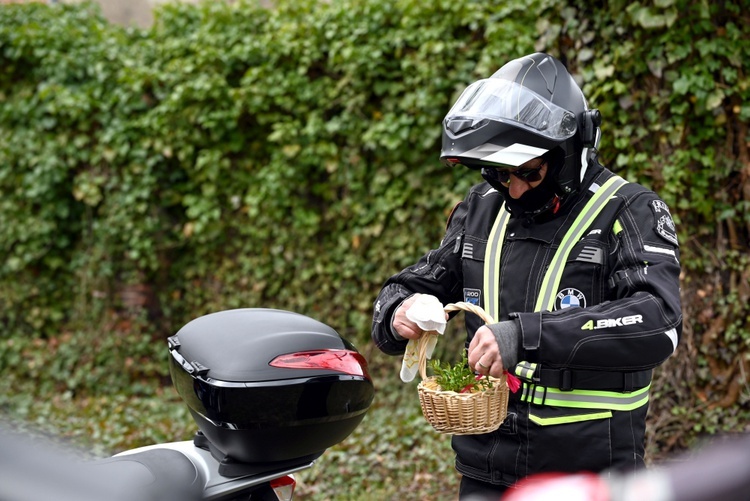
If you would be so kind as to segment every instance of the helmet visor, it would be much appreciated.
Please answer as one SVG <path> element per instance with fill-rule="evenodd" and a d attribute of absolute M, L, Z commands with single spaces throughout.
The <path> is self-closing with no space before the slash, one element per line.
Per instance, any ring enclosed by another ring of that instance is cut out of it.
<path fill-rule="evenodd" d="M 488 118 L 515 122 L 541 135 L 554 140 L 562 140 L 572 137 L 577 128 L 576 118 L 574 114 L 558 106 L 525 87 L 513 82 L 498 78 L 488 78 L 473 83 L 464 91 L 445 118 L 464 117 Z"/>

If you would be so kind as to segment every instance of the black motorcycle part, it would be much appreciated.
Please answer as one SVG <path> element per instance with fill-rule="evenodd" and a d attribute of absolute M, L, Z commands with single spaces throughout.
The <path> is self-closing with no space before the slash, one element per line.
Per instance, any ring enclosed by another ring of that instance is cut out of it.
<path fill-rule="evenodd" d="M 364 358 L 332 328 L 306 316 L 281 310 L 247 308 L 214 313 L 192 320 L 169 339 L 170 371 L 175 388 L 188 406 L 200 430 L 220 453 L 239 463 L 276 462 L 312 457 L 346 438 L 362 421 L 374 397 L 374 388 Z"/>
<path fill-rule="evenodd" d="M 209 441 L 207 437 L 200 431 L 194 435 L 193 443 L 197 447 L 209 451 L 219 464 L 218 471 L 223 477 L 233 478 L 260 475 L 273 475 L 275 472 L 281 474 L 289 470 L 304 467 L 321 456 L 322 452 L 309 455 L 309 456 L 289 460 L 263 463 L 258 462 L 254 463 L 249 463 L 239 462 L 225 454 Z"/>
<path fill-rule="evenodd" d="M 178 451 L 166 449 L 156 449 L 99 460 L 86 464 L 82 469 L 88 474 L 97 479 L 98 484 L 106 485 L 112 500 L 167 501 L 196 501 L 202 499 L 203 483 L 198 471 L 193 463 L 184 455 Z"/>

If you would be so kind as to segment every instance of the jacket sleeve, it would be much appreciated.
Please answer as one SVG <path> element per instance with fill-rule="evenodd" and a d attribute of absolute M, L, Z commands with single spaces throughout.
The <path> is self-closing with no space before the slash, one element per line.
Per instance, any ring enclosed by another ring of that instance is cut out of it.
<path fill-rule="evenodd" d="M 650 369 L 659 365 L 675 351 L 682 332 L 682 317 L 680 301 L 680 269 L 678 245 L 674 225 L 666 205 L 652 192 L 643 190 L 627 201 L 618 213 L 613 243 L 608 260 L 608 283 L 602 286 L 607 289 L 602 303 L 584 308 L 567 308 L 551 312 L 515 314 L 521 325 L 521 359 L 542 363 L 548 367 L 618 371 L 634 371 Z"/>
<path fill-rule="evenodd" d="M 404 353 L 407 342 L 392 330 L 392 318 L 399 305 L 407 298 L 416 293 L 435 295 L 444 304 L 461 300 L 461 245 L 466 214 L 466 200 L 455 207 L 448 221 L 445 235 L 439 247 L 422 256 L 414 266 L 407 267 L 386 281 L 375 301 L 371 336 L 376 346 L 386 354 L 395 355 Z"/>

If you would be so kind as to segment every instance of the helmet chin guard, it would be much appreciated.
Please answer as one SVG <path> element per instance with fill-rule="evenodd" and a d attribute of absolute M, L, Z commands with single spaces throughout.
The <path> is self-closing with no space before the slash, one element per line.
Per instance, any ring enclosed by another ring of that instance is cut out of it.
<path fill-rule="evenodd" d="M 448 165 L 460 164 L 473 169 L 504 166 L 515 168 L 532 159 L 557 149 L 560 154 L 560 163 L 553 175 L 560 194 L 565 196 L 578 190 L 587 165 L 588 151 L 599 144 L 601 116 L 598 110 L 590 110 L 581 90 L 563 64 L 549 54 L 535 53 L 508 62 L 489 78 L 480 80 L 468 86 L 447 114 L 443 122 L 441 161 Z"/>

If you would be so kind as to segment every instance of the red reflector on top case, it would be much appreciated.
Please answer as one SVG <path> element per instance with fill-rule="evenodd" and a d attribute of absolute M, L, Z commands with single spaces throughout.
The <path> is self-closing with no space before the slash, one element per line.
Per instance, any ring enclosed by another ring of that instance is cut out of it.
<path fill-rule="evenodd" d="M 277 356 L 269 365 L 279 368 L 300 369 L 324 369 L 336 371 L 355 376 L 362 376 L 370 379 L 367 369 L 367 363 L 363 356 L 357 352 L 348 350 L 312 350 Z"/>

